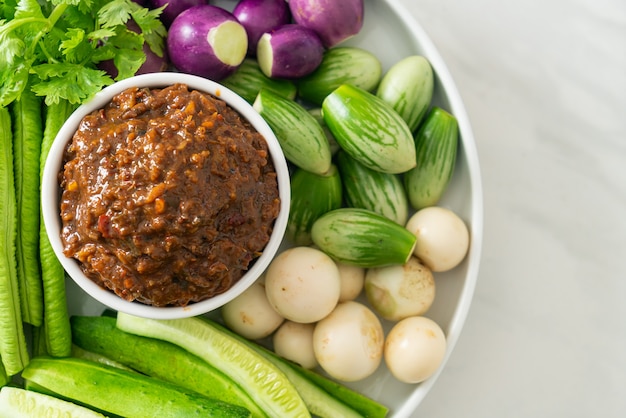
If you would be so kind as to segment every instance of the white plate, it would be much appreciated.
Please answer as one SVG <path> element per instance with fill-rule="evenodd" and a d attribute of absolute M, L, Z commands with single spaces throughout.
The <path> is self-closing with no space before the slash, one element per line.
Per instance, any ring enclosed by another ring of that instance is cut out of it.
<path fill-rule="evenodd" d="M 416 385 L 402 384 L 394 379 L 383 364 L 375 374 L 366 380 L 348 385 L 390 407 L 390 418 L 409 417 L 427 394 L 450 355 L 459 337 L 472 300 L 479 267 L 483 228 L 483 199 L 478 159 L 471 127 L 463 103 L 452 78 L 440 55 L 423 29 L 402 6 L 391 0 L 365 0 L 365 21 L 361 33 L 345 44 L 361 47 L 375 54 L 383 62 L 384 71 L 397 61 L 409 55 L 417 54 L 422 55 L 430 61 L 436 75 L 434 103 L 455 115 L 458 120 L 461 137 L 461 147 L 454 177 L 440 205 L 448 207 L 461 216 L 469 226 L 471 234 L 470 251 L 464 263 L 450 272 L 435 274 L 437 290 L 435 302 L 426 315 L 436 321 L 443 329 L 447 336 L 448 345 L 446 357 L 442 366 L 436 374 L 426 381 Z M 100 314 L 104 307 L 95 302 L 68 279 L 68 299 L 71 314 Z M 232 8 L 233 1 L 217 1 L 218 5 Z M 386 330 L 390 328 L 390 323 L 385 323 Z"/>

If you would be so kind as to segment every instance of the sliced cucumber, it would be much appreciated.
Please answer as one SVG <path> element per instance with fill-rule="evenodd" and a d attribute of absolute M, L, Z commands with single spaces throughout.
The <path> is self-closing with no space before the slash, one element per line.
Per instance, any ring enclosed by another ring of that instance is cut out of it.
<path fill-rule="evenodd" d="M 404 119 L 413 133 L 426 114 L 431 103 L 434 89 L 434 75 L 429 61 L 424 56 L 414 55 L 400 60 L 391 67 L 383 77 L 377 90 L 376 95 L 391 105 Z"/>
<path fill-rule="evenodd" d="M 291 180 L 291 197 L 289 217 L 287 228 L 287 238 L 295 245 L 308 245 L 312 244 L 311 233 L 311 228 L 316 219 L 328 211 L 340 208 L 342 204 L 342 185 L 340 175 L 335 165 L 332 165 L 326 174 L 322 175 L 315 174 L 302 169 L 297 169 L 293 172 Z"/>
<path fill-rule="evenodd" d="M 204 416 L 209 417 L 250 417 L 250 412 L 244 408 L 216 400 L 161 380 L 152 378 L 141 374 L 86 360 L 69 357 L 63 358 L 49 358 L 34 357 L 22 373 L 23 378 L 34 383 L 40 390 L 44 390 L 49 394 L 54 394 L 65 400 L 71 400 L 76 403 L 109 414 L 128 417 L 143 417 L 154 416 L 156 410 L 160 418 L 170 417 L 175 418 Z"/>
<path fill-rule="evenodd" d="M 167 381 L 216 399 L 244 407 L 251 411 L 253 417 L 267 417 L 239 385 L 203 360 L 174 344 L 154 338 L 144 337 L 125 332 L 116 327 L 116 318 L 101 316 L 71 316 L 72 337 L 75 344 L 93 355 L 99 355 L 125 367 L 129 367 L 147 375 Z"/>
<path fill-rule="evenodd" d="M 347 206 L 357 208 L 369 209 L 386 217 L 401 225 L 405 225 L 408 218 L 408 198 L 402 181 L 398 175 L 371 170 L 341 150 L 336 157 L 337 164 L 340 172 Z"/>
<path fill-rule="evenodd" d="M 291 100 L 295 99 L 297 91 L 295 84 L 291 80 L 270 78 L 265 75 L 261 70 L 257 61 L 251 58 L 246 58 L 233 74 L 219 82 L 229 88 L 241 96 L 250 103 L 253 103 L 259 91 L 263 89 L 269 90 Z"/>
<path fill-rule="evenodd" d="M 349 84 L 367 91 L 373 91 L 380 81 L 382 73 L 382 65 L 378 58 L 370 52 L 364 49 L 356 47 L 335 47 L 327 50 L 321 63 L 314 72 L 297 80 L 298 94 L 300 98 L 319 106 L 327 95 L 343 84 Z"/>
<path fill-rule="evenodd" d="M 310 415 L 305 404 L 295 388 L 278 368 L 240 341 L 219 330 L 197 317 L 171 320 L 156 320 L 138 317 L 120 312 L 117 319 L 117 325 L 121 330 L 142 336 L 156 338 L 176 344 L 205 360 L 238 383 L 269 416 L 286 417 L 309 417 Z"/>
<path fill-rule="evenodd" d="M 91 361 L 122 369 L 128 370 L 132 370 L 131 368 L 100 353 L 87 350 L 72 343 L 71 354 L 72 357 Z"/>
<path fill-rule="evenodd" d="M 67 401 L 44 394 L 16 387 L 4 386 L 0 391 L 0 418 L 31 418 L 52 417 L 75 418 L 105 418 L 105 416 L 99 413 Z"/>
<path fill-rule="evenodd" d="M 256 343 L 248 340 L 217 323 L 206 318 L 211 324 L 238 339 L 280 368 L 294 385 L 302 397 L 310 411 L 315 416 L 324 418 L 345 417 L 361 417 L 382 418 L 386 416 L 388 409 L 383 405 L 349 389 L 345 386 L 324 377 L 313 371 L 308 370 L 279 356 L 275 353 Z"/>
<path fill-rule="evenodd" d="M 404 180 L 409 200 L 413 208 L 417 210 L 437 204 L 446 190 L 454 172 L 458 145 L 458 122 L 452 114 L 438 107 L 433 107 L 416 134 L 415 139 L 417 166 L 405 174 Z"/>
<path fill-rule="evenodd" d="M 391 173 L 403 173 L 416 166 L 414 139 L 409 127 L 399 114 L 387 103 L 371 93 L 350 85 L 344 84 L 327 96 L 322 105 L 322 111 L 325 122 L 340 146 L 344 150 L 351 156 L 372 170 Z"/>
<path fill-rule="evenodd" d="M 261 90 L 258 95 L 253 105 L 254 109 L 262 116 L 274 132 L 282 148 L 286 158 L 295 165 L 308 171 L 318 174 L 324 174 L 331 167 L 331 153 L 329 143 L 321 126 L 315 119 L 303 106 L 296 102 L 285 98 L 268 90 Z"/>
<path fill-rule="evenodd" d="M 416 236 L 405 228 L 386 217 L 369 210 L 357 208 L 342 208 L 328 212 L 320 217 L 313 225 L 311 232 L 313 241 L 320 249 L 338 261 L 367 268 L 406 263 L 413 252 L 416 242 Z"/>
<path fill-rule="evenodd" d="M 382 404 L 344 385 L 322 375 L 313 370 L 306 369 L 297 365 L 292 365 L 295 369 L 307 379 L 313 382 L 327 392 L 332 394 L 336 398 L 360 413 L 362 417 L 373 418 L 386 418 L 389 412 L 389 408 Z"/>

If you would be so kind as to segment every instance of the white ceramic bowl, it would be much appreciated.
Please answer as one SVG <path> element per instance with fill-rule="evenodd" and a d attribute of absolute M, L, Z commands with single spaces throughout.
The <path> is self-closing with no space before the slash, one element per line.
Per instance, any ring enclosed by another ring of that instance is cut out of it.
<path fill-rule="evenodd" d="M 139 316 L 160 319 L 170 319 L 200 315 L 217 309 L 247 289 L 263 272 L 280 246 L 285 232 L 288 217 L 290 197 L 290 188 L 288 167 L 282 150 L 273 132 L 251 105 L 232 91 L 212 81 L 196 76 L 172 72 L 141 75 L 120 81 L 102 90 L 91 100 L 77 109 L 63 125 L 53 143 L 44 168 L 42 183 L 42 209 L 45 226 L 54 251 L 67 273 L 81 289 L 103 305 L 116 310 Z M 58 182 L 58 174 L 62 169 L 63 154 L 66 147 L 84 116 L 103 107 L 117 94 L 131 87 L 162 88 L 176 83 L 184 83 L 191 89 L 211 94 L 223 100 L 250 122 L 257 131 L 263 135 L 267 143 L 277 173 L 279 192 L 281 203 L 279 214 L 269 241 L 262 254 L 238 282 L 231 288 L 225 292 L 205 300 L 182 307 L 156 307 L 136 302 L 130 302 L 101 287 L 87 277 L 81 270 L 77 261 L 64 255 L 60 236 L 61 224 L 59 207 L 60 189 Z"/>

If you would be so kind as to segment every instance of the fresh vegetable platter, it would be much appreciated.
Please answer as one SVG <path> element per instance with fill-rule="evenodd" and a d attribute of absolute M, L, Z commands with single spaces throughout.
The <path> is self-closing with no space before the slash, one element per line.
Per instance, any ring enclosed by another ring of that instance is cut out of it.
<path fill-rule="evenodd" d="M 358 34 L 339 45 L 357 47 L 373 54 L 382 63 L 382 75 L 404 58 L 418 55 L 424 57 L 432 68 L 434 76 L 434 87 L 431 105 L 444 109 L 455 117 L 458 124 L 458 146 L 451 179 L 436 205 L 450 209 L 463 220 L 469 231 L 469 250 L 460 264 L 451 270 L 435 273 L 436 295 L 425 316 L 438 323 L 445 335 L 446 345 L 445 357 L 437 371 L 427 379 L 416 384 L 402 383 L 392 375 L 384 362 L 367 378 L 343 384 L 379 402 L 389 408 L 389 417 L 409 417 L 433 385 L 441 369 L 450 355 L 461 332 L 472 298 L 479 267 L 482 233 L 482 193 L 479 167 L 472 130 L 461 99 L 448 69 L 435 47 L 419 24 L 395 0 L 364 0 L 365 11 L 363 25 Z M 99 316 L 107 309 L 89 297 L 71 280 L 67 279 L 65 285 L 70 317 Z M 231 11 L 237 2 L 224 0 L 210 2 Z M 134 326 L 144 329 L 150 328 L 150 324 L 134 323 L 129 319 L 125 326 L 132 330 Z M 381 323 L 386 334 L 392 329 L 394 322 L 382 319 Z M 126 382 L 124 372 L 120 371 L 110 378 Z M 283 244 L 283 250 L 296 246 L 294 242 L 286 239 Z M 210 319 L 221 320 L 220 312 L 209 314 Z M 367 305 L 366 296 L 362 293 L 357 300 Z M 69 370 L 74 366 L 70 363 L 58 365 Z M 148 391 L 153 390 L 157 392 L 166 389 L 149 387 Z M 256 104 L 256 108 L 263 114 L 262 104 Z M 44 368 L 48 366 L 43 362 L 36 367 Z M 307 183 L 305 178 L 301 183 L 305 189 Z M 384 159 L 372 164 L 384 164 Z M 129 381 L 128 385 L 143 384 Z M 346 98 L 355 92 L 346 92 Z M 270 101 L 267 112 L 272 109 Z M 214 412 L 219 413 L 219 405 Z"/>

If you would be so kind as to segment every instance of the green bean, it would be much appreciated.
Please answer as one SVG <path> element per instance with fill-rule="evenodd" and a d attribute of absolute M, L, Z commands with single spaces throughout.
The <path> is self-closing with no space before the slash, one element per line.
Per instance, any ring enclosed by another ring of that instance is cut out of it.
<path fill-rule="evenodd" d="M 71 355 L 71 332 L 65 286 L 65 271 L 56 256 L 52 248 L 42 219 L 40 225 L 40 258 L 43 287 L 44 317 L 43 319 L 47 350 L 50 356 L 62 357 Z M 40 160 L 40 171 L 43 172 L 43 167 L 52 143 L 58 132 L 65 121 L 74 110 L 74 106 L 65 100 L 61 100 L 56 104 L 47 105 L 44 123 L 44 129 Z M 42 202 L 42 205 L 49 204 L 58 204 L 55 202 Z"/>
<path fill-rule="evenodd" d="M 42 293 L 42 284 L 39 263 L 39 244 L 40 200 L 39 196 L 40 174 L 39 156 L 41 148 L 42 132 L 42 123 L 41 100 L 27 87 L 21 95 L 19 99 L 12 103 L 10 108 L 13 118 L 14 167 L 17 205 L 17 239 L 16 243 L 17 275 L 20 288 L 20 298 L 23 321 L 39 327 L 42 323 L 43 310 Z"/>
<path fill-rule="evenodd" d="M 0 156 L 0 356 L 7 376 L 11 376 L 20 372 L 28 364 L 29 360 L 20 307 L 15 254 L 16 228 L 16 204 L 13 163 L 13 149 L 10 111 L 5 107 L 0 107 L 0 148 L 2 152 Z"/>

